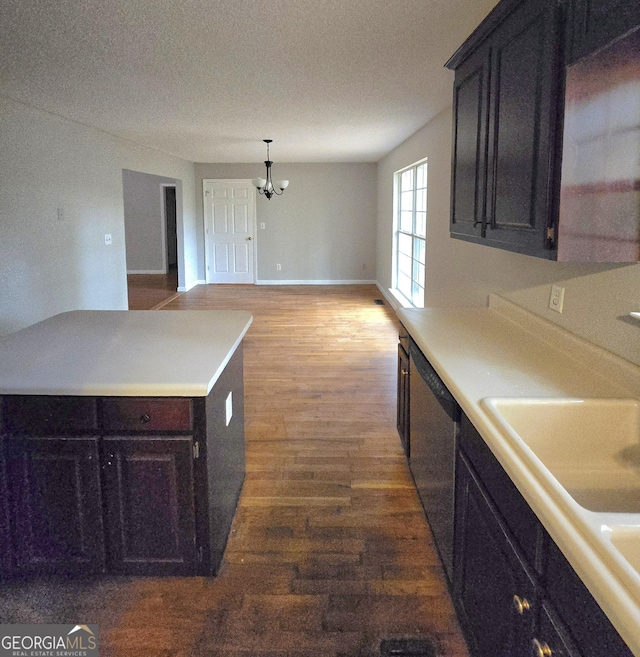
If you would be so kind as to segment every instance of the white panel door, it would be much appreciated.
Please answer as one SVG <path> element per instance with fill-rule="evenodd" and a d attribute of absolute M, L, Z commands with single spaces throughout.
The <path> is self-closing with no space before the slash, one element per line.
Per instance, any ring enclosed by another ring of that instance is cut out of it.
<path fill-rule="evenodd" d="M 255 201 L 256 189 L 249 180 L 203 180 L 203 189 L 207 268 L 206 283 L 231 283 L 250 284 L 254 283 L 254 239 L 256 206 Z"/>

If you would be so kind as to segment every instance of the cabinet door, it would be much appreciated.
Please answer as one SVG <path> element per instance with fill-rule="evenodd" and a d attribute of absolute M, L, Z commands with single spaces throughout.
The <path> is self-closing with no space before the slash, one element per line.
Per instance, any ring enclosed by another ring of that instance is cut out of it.
<path fill-rule="evenodd" d="M 107 546 L 109 568 L 112 572 L 126 574 L 153 574 L 178 575 L 195 574 L 196 557 L 192 441 L 190 437 L 177 437 L 173 438 L 145 436 L 141 437 L 110 437 L 103 440 L 104 491 L 108 539 Z"/>
<path fill-rule="evenodd" d="M 0 580 L 5 579 L 11 574 L 13 563 L 13 551 L 10 532 L 8 497 L 4 451 L 4 437 L 0 433 Z M 0 408 L 0 426 L 2 425 L 1 410 Z"/>
<path fill-rule="evenodd" d="M 98 439 L 93 437 L 48 438 L 44 437 L 6 437 L 5 442 L 7 485 L 11 510 L 10 518 L 12 529 L 16 570 L 21 574 L 66 574 L 75 575 L 104 572 L 104 547 L 99 468 Z"/>
<path fill-rule="evenodd" d="M 456 506 L 454 588 L 454 601 L 472 654 L 476 657 L 529 657 L 532 653 L 535 589 L 533 583 L 506 535 L 496 514 L 483 492 L 463 455 L 458 453 L 456 476 Z"/>
<path fill-rule="evenodd" d="M 409 385 L 409 358 L 407 353 L 401 345 L 398 345 L 398 369 L 397 412 L 397 428 L 404 451 L 408 458 L 410 454 L 409 431 L 409 396 L 410 392 Z"/>
<path fill-rule="evenodd" d="M 571 64 L 579 59 L 592 53 L 640 24 L 640 3 L 636 0 L 572 0 L 569 7 L 568 35 L 569 39 L 568 51 L 569 55 L 568 59 Z"/>
<path fill-rule="evenodd" d="M 556 3 L 524 0 L 491 35 L 491 73 L 488 148 L 487 194 L 488 240 L 492 245 L 519 252 L 544 257 L 556 257 L 549 251 L 546 231 L 552 217 L 555 200 L 552 174 L 555 170 L 555 155 L 559 62 L 559 33 Z"/>
<path fill-rule="evenodd" d="M 566 558 L 550 536 L 546 535 L 545 568 L 547 597 L 571 634 L 573 641 L 584 657 L 632 657 L 632 653 Z"/>
<path fill-rule="evenodd" d="M 574 645 L 566 630 L 548 602 L 543 602 L 540 606 L 540 615 L 533 643 L 533 648 L 532 655 L 551 655 L 554 657 L 580 657 L 580 654 Z"/>
<path fill-rule="evenodd" d="M 456 69 L 453 102 L 453 132 L 451 206 L 451 234 L 464 239 L 469 237 L 476 238 L 484 236 L 487 123 L 488 116 L 489 64 L 489 45 L 484 45 L 473 53 Z"/>

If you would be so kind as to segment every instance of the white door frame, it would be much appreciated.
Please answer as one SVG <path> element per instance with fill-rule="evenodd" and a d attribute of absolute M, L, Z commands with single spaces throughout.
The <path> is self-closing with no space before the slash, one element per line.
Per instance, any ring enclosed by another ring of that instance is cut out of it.
<path fill-rule="evenodd" d="M 246 184 L 254 192 L 250 194 L 253 222 L 253 284 L 255 285 L 257 277 L 257 214 L 256 189 L 250 179 L 203 179 L 202 195 L 203 201 L 204 234 L 205 244 L 205 283 L 211 284 L 210 266 L 213 261 L 213 257 L 210 251 L 210 241 L 209 237 L 213 231 L 213 216 L 208 216 L 207 207 L 207 187 L 209 183 Z"/>
<path fill-rule="evenodd" d="M 176 199 L 177 195 L 176 183 L 160 183 L 161 205 L 161 240 L 163 257 L 164 257 L 163 273 L 167 274 L 169 270 L 168 265 L 168 255 L 167 232 L 166 205 L 165 192 L 165 188 L 173 188 L 176 192 Z M 177 233 L 177 199 L 176 201 L 176 235 Z"/>

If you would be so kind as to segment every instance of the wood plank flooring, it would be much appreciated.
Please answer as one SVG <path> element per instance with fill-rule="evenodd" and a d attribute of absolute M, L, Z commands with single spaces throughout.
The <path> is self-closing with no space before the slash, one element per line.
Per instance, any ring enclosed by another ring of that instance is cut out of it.
<path fill-rule="evenodd" d="M 0 622 L 38 622 L 98 623 L 102 657 L 317 657 L 374 657 L 383 638 L 421 636 L 432 638 L 443 657 L 467 657 L 440 566 L 395 430 L 397 320 L 389 307 L 373 304 L 380 294 L 374 286 L 281 287 L 245 286 L 200 286 L 172 300 L 163 310 L 243 308 L 252 312 L 255 320 L 245 339 L 245 390 L 247 476 L 221 572 L 217 578 L 105 578 L 93 581 L 19 583 L 3 587 L 0 600 Z"/>
<path fill-rule="evenodd" d="M 178 295 L 177 290 L 178 275 L 175 269 L 166 274 L 127 274 L 128 300 L 128 304 L 129 310 L 139 310 L 158 309 L 165 305 L 168 301 Z"/>

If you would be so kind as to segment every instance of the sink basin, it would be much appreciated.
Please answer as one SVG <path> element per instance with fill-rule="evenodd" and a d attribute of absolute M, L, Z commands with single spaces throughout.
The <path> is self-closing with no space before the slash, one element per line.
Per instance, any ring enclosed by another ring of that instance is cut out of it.
<path fill-rule="evenodd" d="M 481 403 L 488 413 L 523 456 L 530 458 L 532 454 L 538 459 L 571 497 L 582 507 L 594 512 L 640 513 L 640 401 L 628 399 L 547 399 L 487 398 Z"/>

